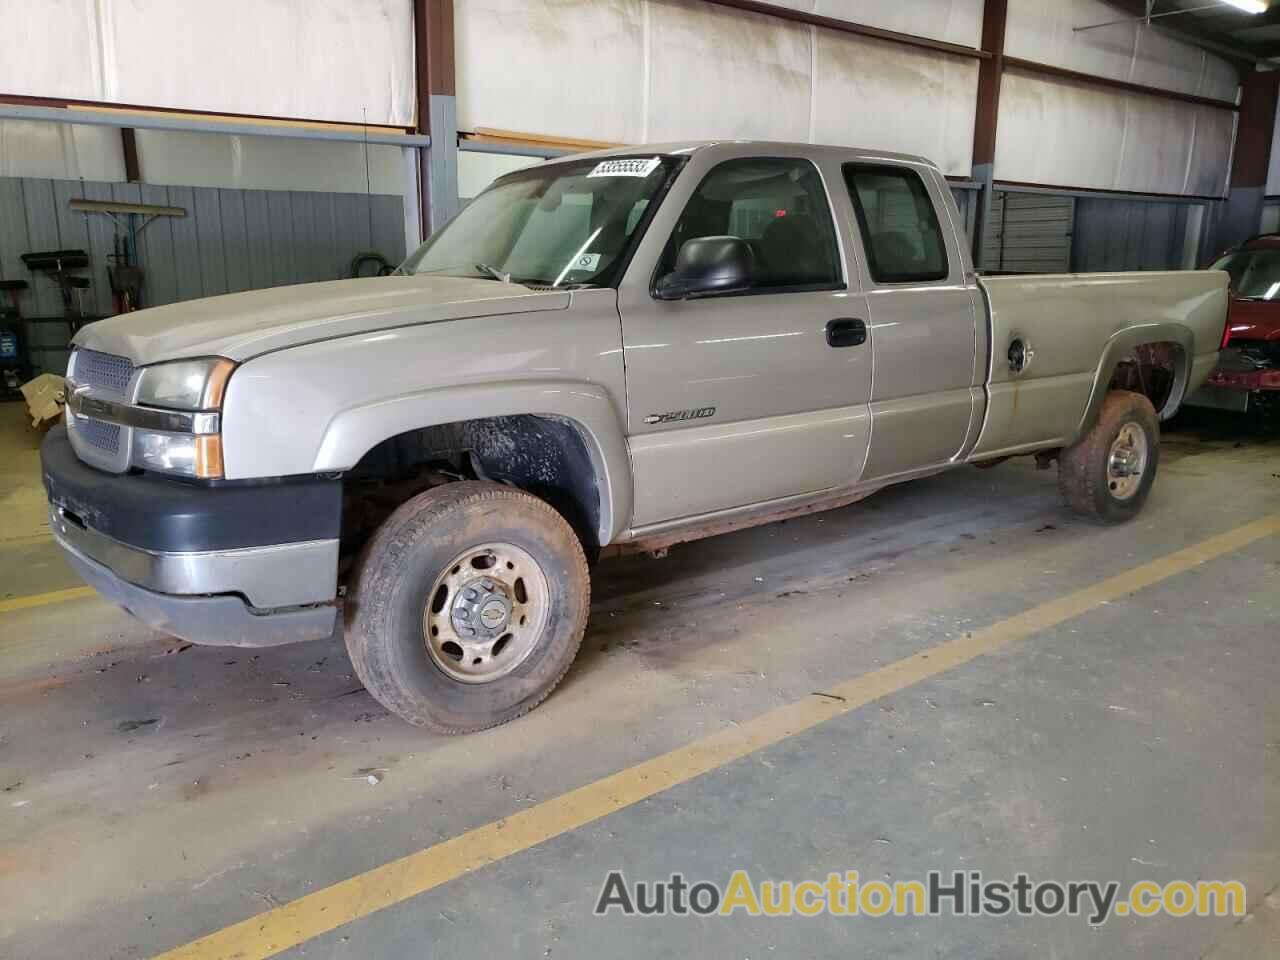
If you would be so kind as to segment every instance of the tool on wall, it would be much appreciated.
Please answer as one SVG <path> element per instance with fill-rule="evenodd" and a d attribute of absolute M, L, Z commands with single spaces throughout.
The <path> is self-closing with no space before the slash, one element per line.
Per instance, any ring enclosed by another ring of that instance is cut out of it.
<path fill-rule="evenodd" d="M 69 205 L 71 210 L 85 214 L 99 214 L 109 217 L 115 228 L 113 251 L 107 258 L 112 262 L 107 269 L 115 313 L 129 312 L 141 308 L 145 273 L 139 262 L 138 249 L 138 238 L 148 225 L 160 216 L 186 217 L 187 211 L 182 207 L 122 202 L 72 199 Z"/>
<path fill-rule="evenodd" d="M 0 301 L 0 399 L 9 400 L 21 398 L 20 385 L 31 378 L 31 366 L 25 342 L 19 299 L 22 291 L 29 285 L 23 280 L 0 280 L 0 292 L 5 295 Z"/>
<path fill-rule="evenodd" d="M 71 272 L 88 268 L 90 261 L 88 254 L 82 249 L 30 252 L 21 255 L 21 259 L 32 273 L 42 272 L 51 276 L 58 284 L 62 299 L 65 319 L 69 325 L 72 337 L 90 319 L 85 316 L 83 305 L 83 291 L 91 286 L 91 279 Z"/>

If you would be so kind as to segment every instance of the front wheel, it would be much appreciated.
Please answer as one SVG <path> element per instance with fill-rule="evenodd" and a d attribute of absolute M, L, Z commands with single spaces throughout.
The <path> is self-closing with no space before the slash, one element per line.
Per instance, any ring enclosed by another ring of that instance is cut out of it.
<path fill-rule="evenodd" d="M 1063 450 L 1059 458 L 1059 483 L 1061 492 L 1068 505 L 1078 513 L 1103 523 L 1114 524 L 1129 520 L 1140 511 L 1149 493 L 1157 471 L 1159 455 L 1159 420 L 1149 398 L 1137 393 L 1117 390 L 1107 394 L 1097 423 L 1071 447 Z"/>
<path fill-rule="evenodd" d="M 486 482 L 458 482 L 433 489 L 404 503 L 382 526 L 366 548 L 357 567 L 347 613 L 346 643 L 357 674 L 373 697 L 406 721 L 446 734 L 472 732 L 509 721 L 536 707 L 560 681 L 577 653 L 585 628 L 589 604 L 589 578 L 582 546 L 567 521 L 544 501 L 512 487 Z"/>

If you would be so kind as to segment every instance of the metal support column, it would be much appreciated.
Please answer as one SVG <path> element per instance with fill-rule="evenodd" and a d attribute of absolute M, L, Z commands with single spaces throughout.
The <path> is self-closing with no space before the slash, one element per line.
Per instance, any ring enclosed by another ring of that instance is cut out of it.
<path fill-rule="evenodd" d="M 981 41 L 981 50 L 991 55 L 980 62 L 979 69 L 971 179 L 980 183 L 977 223 L 974 233 L 974 261 L 977 268 L 983 268 L 983 237 L 992 214 L 994 163 L 1001 83 L 1004 69 L 1004 50 L 1008 0 L 985 0 Z"/>
<path fill-rule="evenodd" d="M 417 93 L 417 125 L 419 133 L 429 133 L 432 139 L 430 149 L 419 151 L 420 224 L 424 237 L 444 225 L 459 210 L 457 164 L 458 142 L 454 53 L 454 27 L 453 0 L 414 0 L 416 89 Z"/>
<path fill-rule="evenodd" d="M 405 249 L 406 255 L 411 254 L 420 244 L 424 237 L 421 219 L 421 205 L 419 175 L 419 155 L 421 148 L 406 147 L 401 150 L 401 177 L 404 211 Z"/>
<path fill-rule="evenodd" d="M 1240 242 L 1259 232 L 1271 154 L 1272 140 L 1280 91 L 1280 72 L 1269 71 L 1249 73 L 1244 79 L 1228 195 L 1216 218 L 1210 248 L 1215 252 Z"/>

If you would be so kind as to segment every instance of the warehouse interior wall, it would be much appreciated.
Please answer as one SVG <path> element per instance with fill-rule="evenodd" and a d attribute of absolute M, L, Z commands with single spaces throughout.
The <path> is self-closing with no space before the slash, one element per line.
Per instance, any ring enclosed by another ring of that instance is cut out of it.
<path fill-rule="evenodd" d="M 1005 45 L 1006 55 L 1105 78 L 1147 85 L 1159 89 L 1235 102 L 1239 83 L 1237 70 L 1228 60 L 1138 22 L 1120 23 L 1085 31 L 1074 30 L 1076 26 L 1104 23 L 1122 18 L 1128 11 L 1096 0 L 1009 0 Z"/>
<path fill-rule="evenodd" d="M 464 131 L 485 128 L 626 143 L 722 137 L 837 143 L 929 156 L 948 174 L 966 176 L 970 172 L 978 61 L 690 0 L 636 0 L 604 4 L 575 0 L 455 0 L 458 126 Z M 937 24 L 957 23 L 969 43 L 981 18 L 981 0 L 921 3 L 912 18 L 935 14 Z M 912 5 L 862 3 L 857 14 Z M 847 18 L 855 15 L 849 6 L 838 5 Z"/>
<path fill-rule="evenodd" d="M 309 0 L 305 3 L 250 0 L 41 0 L 37 3 L 7 4 L 0 39 L 1 89 L 4 93 L 165 108 L 409 127 L 415 123 L 415 97 L 412 4 L 406 0 Z"/>
<path fill-rule="evenodd" d="M 32 251 L 82 249 L 89 255 L 89 267 L 76 273 L 89 279 L 92 285 L 80 294 L 83 313 L 100 317 L 114 313 L 107 270 L 117 249 L 117 227 L 104 215 L 72 212 L 68 203 L 74 198 L 182 207 L 184 217 L 157 217 L 138 233 L 138 261 L 144 272 L 143 307 L 260 288 L 349 277 L 355 255 L 374 250 L 395 264 L 405 256 L 403 199 L 394 195 L 205 188 L 31 178 L 0 178 L 0 279 L 24 279 L 29 285 L 20 298 L 37 372 L 65 370 L 69 332 L 59 287 L 48 274 L 28 271 L 20 255 Z"/>
<path fill-rule="evenodd" d="M 1198 266 L 1198 252 L 1195 242 L 1201 223 L 1203 204 L 1146 200 L 1118 200 L 1095 198 L 1079 198 L 1076 207 L 1071 269 L 1077 272 L 1192 269 Z"/>
<path fill-rule="evenodd" d="M 28 338 L 37 370 L 64 369 L 68 332 L 60 290 L 49 274 L 28 271 L 21 253 L 78 248 L 88 253 L 91 265 L 80 273 L 92 282 L 79 296 L 86 315 L 101 316 L 114 312 L 107 272 L 129 218 L 72 212 L 69 205 L 74 198 L 181 207 L 187 216 L 156 218 L 138 233 L 136 263 L 144 272 L 144 307 L 250 289 L 348 277 L 355 254 L 374 251 L 394 265 L 407 255 L 402 148 L 353 142 L 301 141 L 265 137 L 138 130 L 135 139 L 143 182 L 126 183 L 122 141 L 118 128 L 6 119 L 0 122 L 0 280 L 24 280 L 30 285 L 19 297 L 19 307 L 30 322 Z"/>
<path fill-rule="evenodd" d="M 979 60 L 973 56 L 905 44 L 697 0 L 451 0 L 457 129 L 523 132 L 543 137 L 626 143 L 729 137 L 823 142 L 927 156 L 956 181 L 972 179 Z M 13 10 L 0 37 L 0 92 L 104 103 L 418 129 L 413 4 L 405 0 L 282 0 L 269 4 L 236 0 L 214 5 L 168 0 L 49 0 Z M 1238 114 L 1225 106 L 1181 101 L 1018 67 L 1017 60 L 1227 103 L 1239 102 L 1239 74 L 1228 60 L 1136 22 L 1077 32 L 1075 26 L 1115 19 L 1119 9 L 1097 0 L 1008 0 L 1004 71 L 992 175 L 997 184 L 1041 184 L 1068 198 L 1081 191 L 1114 191 L 1191 198 L 1224 197 L 1228 184 Z M 416 162 L 402 147 L 140 130 L 136 135 L 143 187 L 398 198 L 406 232 L 416 231 L 418 201 L 406 202 Z M 0 119 L 0 177 L 121 185 L 126 179 L 117 129 Z M 985 0 L 763 0 L 771 6 L 975 49 L 982 43 Z M 1116 268 L 1133 261 L 1131 237 L 1152 239 L 1149 210 L 1095 196 L 1081 208 L 1081 225 L 1108 223 L 1129 238 L 1071 253 L 1072 261 Z M 498 176 L 540 159 L 469 151 L 457 154 L 457 195 L 465 202 Z M 980 194 L 960 192 L 961 206 L 976 241 Z M 1280 162 L 1274 153 L 1267 190 L 1280 195 Z M 1137 259 L 1164 263 L 1172 247 L 1163 243 Z M 1219 222 L 1218 212 L 1186 222 Z"/>
<path fill-rule="evenodd" d="M 354 142 L 304 141 L 261 136 L 144 130 L 134 132 L 143 182 L 178 186 L 391 194 L 402 194 L 401 147 Z M 91 180 L 121 182 L 126 180 L 121 131 L 112 127 L 37 121 L 0 119 L 0 176 Z"/>
<path fill-rule="evenodd" d="M 467 150 L 458 154 L 458 187 L 459 199 L 464 203 L 469 202 L 497 178 L 511 172 L 544 162 L 542 158 Z"/>
<path fill-rule="evenodd" d="M 126 178 L 120 131 L 110 127 L 9 119 L 0 119 L 0 177 L 49 177 L 61 179 L 87 179 L 123 182 Z"/>
<path fill-rule="evenodd" d="M 809 12 L 828 18 L 971 47 L 979 46 L 983 12 L 983 0 L 913 0 L 909 2 L 886 2 L 882 0 L 765 0 L 767 5 Z"/>
<path fill-rule="evenodd" d="M 995 167 L 996 179 L 1088 189 L 1221 197 L 1226 191 L 1237 114 L 1232 110 L 1037 75 L 1012 67 L 1006 72 L 1001 92 Z M 1118 8 L 1093 0 L 1009 0 L 1005 55 L 1100 77 L 1231 103 L 1239 101 L 1239 79 L 1236 67 L 1222 57 L 1168 36 L 1143 23 L 1120 23 L 1083 32 L 1073 27 L 1117 20 Z"/>
<path fill-rule="evenodd" d="M 997 180 L 1056 185 L 1074 188 L 1192 196 L 1223 196 L 1227 186 L 1236 115 L 1230 110 L 1166 100 L 1143 94 L 1114 91 L 1010 71 L 1005 74 L 1001 95 L 995 166 Z"/>

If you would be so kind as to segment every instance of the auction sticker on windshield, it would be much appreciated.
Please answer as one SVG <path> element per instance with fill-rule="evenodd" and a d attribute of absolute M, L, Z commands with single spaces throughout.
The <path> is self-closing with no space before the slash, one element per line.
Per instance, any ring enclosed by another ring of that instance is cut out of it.
<path fill-rule="evenodd" d="M 618 159 L 602 161 L 588 174 L 588 178 L 605 177 L 633 177 L 646 178 L 661 164 L 661 158 L 655 157 L 647 159 Z"/>

